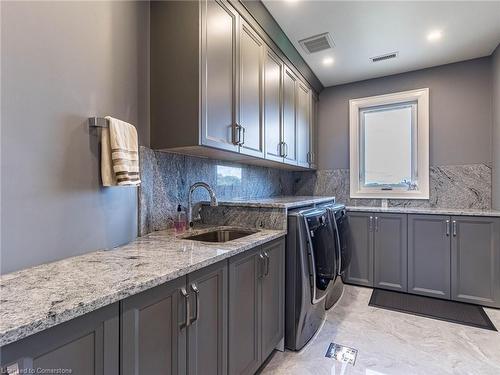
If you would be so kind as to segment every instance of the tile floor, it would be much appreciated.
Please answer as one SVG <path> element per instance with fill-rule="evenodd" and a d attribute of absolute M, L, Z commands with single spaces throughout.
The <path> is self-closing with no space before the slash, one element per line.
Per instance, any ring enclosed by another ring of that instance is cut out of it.
<path fill-rule="evenodd" d="M 360 374 L 369 375 L 403 375 L 423 374 L 428 375 L 461 374 L 496 375 L 500 374 L 500 333 L 381 309 L 367 306 L 372 290 L 368 288 L 346 286 L 342 297 L 338 303 L 328 314 L 324 325 L 317 336 L 300 352 L 277 352 L 264 369 L 262 374 L 311 375 L 342 375 L 342 364 L 325 356 L 329 343 L 333 342 L 359 349 L 355 366 L 346 365 L 344 375 Z M 493 323 L 500 329 L 500 310 L 492 309 L 485 309 Z"/>

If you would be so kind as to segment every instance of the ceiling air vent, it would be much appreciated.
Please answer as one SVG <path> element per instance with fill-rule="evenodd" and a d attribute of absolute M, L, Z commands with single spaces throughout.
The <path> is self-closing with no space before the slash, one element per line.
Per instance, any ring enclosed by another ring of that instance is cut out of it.
<path fill-rule="evenodd" d="M 374 57 L 371 57 L 370 59 L 373 63 L 387 60 L 395 58 L 398 56 L 398 52 L 394 52 L 390 53 Z"/>
<path fill-rule="evenodd" d="M 330 34 L 328 32 L 306 38 L 299 41 L 299 43 L 305 51 L 309 54 L 315 53 L 321 51 L 328 49 L 333 48 L 334 44 Z"/>

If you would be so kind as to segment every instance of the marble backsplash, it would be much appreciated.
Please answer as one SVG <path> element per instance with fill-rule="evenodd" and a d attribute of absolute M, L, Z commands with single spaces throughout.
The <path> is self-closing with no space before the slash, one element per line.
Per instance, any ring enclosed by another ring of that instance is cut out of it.
<path fill-rule="evenodd" d="M 349 169 L 321 170 L 314 172 L 296 172 L 209 159 L 156 151 L 141 146 L 140 153 L 141 184 L 139 198 L 139 234 L 142 235 L 172 226 L 178 203 L 185 208 L 187 204 L 189 187 L 195 182 L 202 181 L 209 183 L 215 190 L 219 199 L 244 198 L 263 198 L 284 195 L 302 195 L 335 196 L 338 202 L 354 206 L 381 206 L 381 199 L 350 199 L 349 194 Z M 450 208 L 463 209 L 491 209 L 491 167 L 485 164 L 469 164 L 465 165 L 432 166 L 430 170 L 430 200 L 388 200 L 389 206 Z M 237 218 L 251 226 L 257 226 L 257 222 L 262 223 L 267 228 L 281 227 L 278 212 L 261 212 L 243 213 L 233 209 L 204 207 L 202 214 L 203 219 L 210 223 L 214 221 L 232 222 Z M 219 165 L 237 168 L 241 174 L 239 179 L 221 182 L 216 170 Z M 194 201 L 209 200 L 208 194 L 200 189 L 194 195 Z"/>
<path fill-rule="evenodd" d="M 287 229 L 287 213 L 285 208 L 255 207 L 250 207 L 230 206 L 220 205 L 217 207 L 211 207 L 208 205 L 203 205 L 200 214 L 203 223 L 213 225 L 236 226 L 254 228 L 285 230 Z"/>
<path fill-rule="evenodd" d="M 388 206 L 422 207 L 485 209 L 491 209 L 491 167 L 485 164 L 470 164 L 464 165 L 430 166 L 430 200 L 388 200 Z M 334 195 L 337 201 L 354 206 L 381 206 L 381 199 L 351 199 L 349 195 L 350 183 L 349 169 L 337 169 L 333 170 L 320 170 L 316 172 L 307 172 L 295 173 L 295 185 L 294 194 L 299 195 Z"/>
<path fill-rule="evenodd" d="M 139 193 L 139 234 L 143 235 L 153 231 L 165 229 L 172 226 L 178 203 L 186 209 L 188 198 L 188 191 L 190 186 L 197 181 L 204 181 L 214 188 L 219 199 L 242 198 L 260 198 L 294 194 L 294 174 L 289 171 L 209 159 L 164 152 L 154 151 L 145 147 L 140 147 L 140 168 L 142 184 Z M 217 175 L 217 167 L 221 165 L 240 169 L 241 179 L 221 182 Z M 193 201 L 209 200 L 208 192 L 198 188 L 194 195 Z"/>

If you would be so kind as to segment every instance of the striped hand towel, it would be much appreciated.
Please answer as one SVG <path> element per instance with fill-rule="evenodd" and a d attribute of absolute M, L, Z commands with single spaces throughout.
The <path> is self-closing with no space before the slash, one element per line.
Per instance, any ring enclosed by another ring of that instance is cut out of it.
<path fill-rule="evenodd" d="M 108 124 L 108 128 L 103 128 L 101 134 L 101 171 L 102 181 L 104 186 L 119 186 L 128 185 L 137 186 L 141 183 L 139 173 L 138 140 L 136 128 L 132 125 L 126 122 L 107 116 Z"/>

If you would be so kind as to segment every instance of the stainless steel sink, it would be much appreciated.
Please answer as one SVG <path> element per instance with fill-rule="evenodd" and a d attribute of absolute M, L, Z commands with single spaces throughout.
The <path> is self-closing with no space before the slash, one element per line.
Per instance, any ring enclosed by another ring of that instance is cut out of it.
<path fill-rule="evenodd" d="M 206 242 L 215 242 L 219 243 L 231 241 L 240 238 L 253 234 L 258 232 L 257 231 L 249 230 L 232 230 L 228 229 L 226 230 L 218 230 L 212 231 L 190 236 L 184 237 L 183 238 L 188 240 L 192 240 Z"/>

